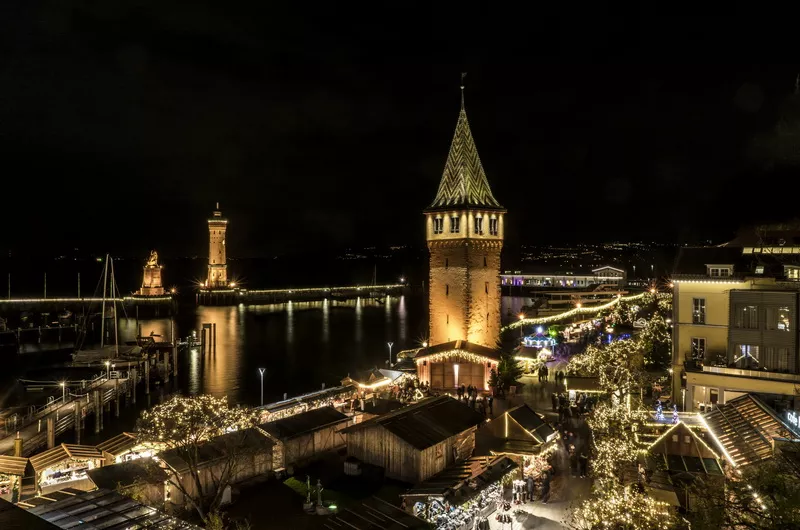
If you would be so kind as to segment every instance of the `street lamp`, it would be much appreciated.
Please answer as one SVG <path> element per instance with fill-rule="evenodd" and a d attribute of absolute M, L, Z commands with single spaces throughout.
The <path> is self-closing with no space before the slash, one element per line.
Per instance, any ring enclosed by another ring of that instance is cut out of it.
<path fill-rule="evenodd" d="M 422 348 L 426 348 L 428 347 L 428 343 L 427 341 L 423 341 L 422 344 Z"/>
<path fill-rule="evenodd" d="M 107 379 L 110 379 L 110 361 L 106 361 L 105 363 L 107 370 Z"/>
<path fill-rule="evenodd" d="M 391 369 L 392 361 L 392 352 L 393 342 L 387 342 L 387 343 L 389 350 L 389 366 Z"/>
<path fill-rule="evenodd" d="M 261 406 L 265 405 L 264 404 L 264 374 L 266 369 L 264 368 L 260 368 L 257 370 L 259 370 L 261 381 Z"/>
<path fill-rule="evenodd" d="M 65 382 L 63 381 L 59 383 L 62 388 L 62 403 L 65 403 L 66 401 L 66 391 Z"/>
<path fill-rule="evenodd" d="M 518 317 L 521 323 L 524 320 L 525 316 L 525 314 L 524 313 L 520 313 L 518 316 Z M 523 338 L 523 326 L 524 325 L 520 324 L 520 338 L 521 342 Z"/>

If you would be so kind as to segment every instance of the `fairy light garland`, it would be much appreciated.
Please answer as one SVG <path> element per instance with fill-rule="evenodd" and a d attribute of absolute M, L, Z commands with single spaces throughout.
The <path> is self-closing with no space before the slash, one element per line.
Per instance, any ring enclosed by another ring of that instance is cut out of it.
<path fill-rule="evenodd" d="M 577 307 L 562 313 L 545 317 L 535 318 L 524 318 L 516 321 L 504 327 L 502 331 L 519 328 L 521 326 L 528 325 L 545 324 L 572 317 L 578 315 L 595 314 L 599 312 L 613 307 L 621 302 L 625 302 L 640 299 L 651 293 L 642 293 L 625 297 L 619 296 L 608 303 L 597 306 L 585 307 Z"/>
<path fill-rule="evenodd" d="M 498 360 L 457 349 L 425 355 L 415 358 L 416 362 L 419 365 L 422 361 L 439 362 L 456 359 L 468 362 L 480 364 L 490 362 L 494 364 L 498 363 Z"/>

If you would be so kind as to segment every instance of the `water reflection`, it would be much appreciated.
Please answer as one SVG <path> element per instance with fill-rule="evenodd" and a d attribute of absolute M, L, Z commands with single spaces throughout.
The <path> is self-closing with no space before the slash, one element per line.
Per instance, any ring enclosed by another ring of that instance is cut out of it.
<path fill-rule="evenodd" d="M 200 332 L 203 323 L 217 323 L 216 353 L 201 350 L 181 352 L 177 382 L 187 393 L 208 393 L 220 396 L 226 395 L 234 402 L 256 404 L 260 398 L 260 378 L 257 368 L 265 367 L 265 400 L 279 400 L 285 392 L 292 395 L 320 388 L 321 383 L 335 385 L 348 374 L 373 366 L 384 367 L 387 356 L 386 342 L 394 342 L 393 353 L 416 346 L 408 342 L 409 337 L 413 339 L 427 326 L 427 304 L 423 297 L 405 296 L 378 300 L 367 298 L 344 301 L 295 302 L 284 304 L 244 305 L 217 307 L 182 308 L 175 321 L 175 337 L 186 337 L 194 330 Z M 169 341 L 171 323 L 169 319 L 140 320 L 143 335 L 156 334 Z M 120 320 L 120 340 L 134 340 L 137 334 L 136 319 Z"/>

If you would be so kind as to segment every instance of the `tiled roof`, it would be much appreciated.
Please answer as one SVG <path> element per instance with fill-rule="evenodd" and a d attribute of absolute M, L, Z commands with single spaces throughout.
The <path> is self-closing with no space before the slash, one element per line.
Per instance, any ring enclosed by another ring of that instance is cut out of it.
<path fill-rule="evenodd" d="M 501 210 L 502 207 L 493 195 L 479 157 L 470 129 L 465 109 L 462 105 L 443 174 L 436 197 L 428 209 L 431 210 L 461 207 L 470 207 L 485 208 Z"/>
<path fill-rule="evenodd" d="M 447 396 L 440 396 L 425 399 L 415 404 L 367 421 L 346 428 L 342 432 L 346 433 L 368 428 L 382 427 L 419 450 L 424 450 L 461 433 L 484 422 L 486 418 L 467 405 Z"/>
<path fill-rule="evenodd" d="M 518 467 L 511 459 L 505 456 L 478 456 L 454 463 L 435 475 L 416 485 L 400 496 L 418 496 L 423 495 L 444 496 L 452 494 L 456 489 L 463 488 L 477 492 L 500 479 L 510 471 Z M 467 494 L 459 497 L 459 503 L 465 502 L 469 497 L 468 492 L 462 492 Z M 471 488 L 466 483 L 473 480 L 477 483 L 475 488 Z"/>
<path fill-rule="evenodd" d="M 789 430 L 768 408 L 763 402 L 753 395 L 748 394 L 736 398 L 722 405 L 718 405 L 710 412 L 704 414 L 703 418 L 711 431 L 724 449 L 723 453 L 739 467 L 755 463 L 773 456 L 773 439 L 778 438 L 793 438 Z"/>
<path fill-rule="evenodd" d="M 345 415 L 332 407 L 328 406 L 315 409 L 278 420 L 262 424 L 260 428 L 276 438 L 281 440 L 290 439 L 330 425 L 346 422 L 349 418 Z"/>

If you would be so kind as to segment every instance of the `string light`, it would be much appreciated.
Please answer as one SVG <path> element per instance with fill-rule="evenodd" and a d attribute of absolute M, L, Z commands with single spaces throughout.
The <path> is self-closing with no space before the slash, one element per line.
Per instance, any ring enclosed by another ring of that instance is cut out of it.
<path fill-rule="evenodd" d="M 456 359 L 478 364 L 489 362 L 497 365 L 498 360 L 484 356 L 479 355 L 459 349 L 448 350 L 448 351 L 429 354 L 424 354 L 415 358 L 418 365 L 424 360 L 432 362 L 439 362 Z"/>
<path fill-rule="evenodd" d="M 598 306 L 584 307 L 576 307 L 560 314 L 537 318 L 524 318 L 514 322 L 503 328 L 503 331 L 510 329 L 515 329 L 521 326 L 526 325 L 545 324 L 583 314 L 594 314 L 609 308 L 613 307 L 621 302 L 625 302 L 639 299 L 651 293 L 642 293 L 625 297 L 618 296 L 609 302 Z"/>

